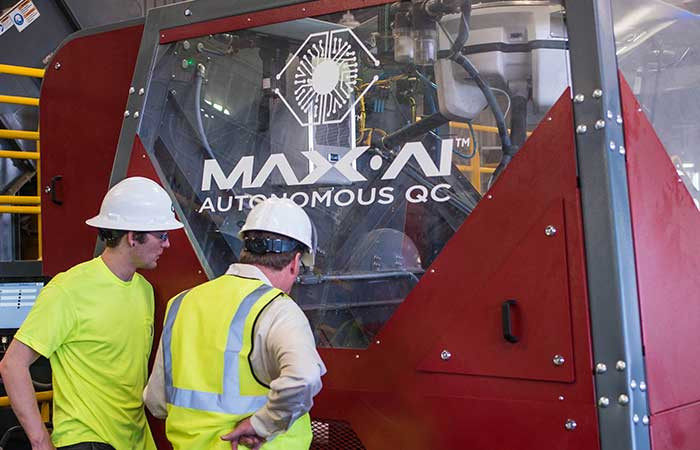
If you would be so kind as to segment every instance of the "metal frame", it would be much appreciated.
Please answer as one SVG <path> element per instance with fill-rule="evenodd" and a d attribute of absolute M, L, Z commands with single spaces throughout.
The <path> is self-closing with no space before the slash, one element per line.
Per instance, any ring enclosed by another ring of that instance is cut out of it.
<path fill-rule="evenodd" d="M 153 9 L 148 12 L 135 67 L 126 108 L 130 113 L 124 117 L 109 183 L 110 188 L 126 177 L 133 147 L 140 128 L 147 98 L 150 79 L 161 39 L 161 30 L 177 26 L 184 26 L 228 16 L 294 4 L 295 0 L 278 1 L 262 4 L 253 0 L 243 0 L 233 5 L 229 2 L 218 0 L 204 0 L 197 2 L 193 1 L 179 3 Z M 213 278 L 213 272 L 205 258 L 200 258 L 204 269 L 210 279 Z M 197 255 L 202 255 L 203 251 L 196 239 L 189 239 Z M 95 247 L 95 255 L 101 253 L 105 244 L 98 238 Z M 186 216 L 177 202 L 172 203 L 179 217 Z M 153 165 L 160 178 L 164 177 L 158 164 Z M 189 224 L 185 223 L 188 237 L 192 235 Z M 171 196 L 170 188 L 166 186 Z"/>
<path fill-rule="evenodd" d="M 612 0 L 567 0 L 566 6 L 572 68 L 577 157 L 582 207 L 596 388 L 601 450 L 651 449 L 646 382 L 629 199 L 618 73 L 612 15 Z"/>
<path fill-rule="evenodd" d="M 160 33 L 163 29 L 203 22 L 220 18 L 299 3 L 299 0 L 279 0 L 262 3 L 252 0 L 244 0 L 232 4 L 228 1 L 216 0 L 204 0 L 179 3 L 150 10 L 147 15 L 142 39 L 138 55 L 131 86 L 137 91 L 144 88 L 144 95 L 131 94 L 125 109 L 130 111 L 130 115 L 124 119 L 118 145 L 114 164 L 110 180 L 110 187 L 125 177 L 136 135 L 140 129 L 141 121 L 140 113 L 143 111 L 148 94 L 148 88 L 151 74 L 160 42 Z"/>
<path fill-rule="evenodd" d="M 65 0 L 58 0 L 56 3 L 58 7 L 64 14 L 66 18 L 69 23 L 74 29 L 76 31 L 80 30 L 84 28 L 74 13 L 73 9 L 69 6 Z"/>

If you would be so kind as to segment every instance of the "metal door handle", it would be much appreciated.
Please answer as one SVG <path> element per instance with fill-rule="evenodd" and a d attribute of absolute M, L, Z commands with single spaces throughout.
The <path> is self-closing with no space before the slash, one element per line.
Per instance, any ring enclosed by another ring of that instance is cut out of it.
<path fill-rule="evenodd" d="M 50 194 L 50 198 L 53 203 L 58 205 L 62 205 L 63 201 L 58 199 L 56 195 L 56 183 L 62 179 L 62 175 L 57 175 L 52 177 L 49 185 L 45 189 L 46 193 Z"/>
<path fill-rule="evenodd" d="M 506 300 L 502 305 L 502 320 L 503 336 L 505 340 L 511 343 L 516 343 L 519 341 L 519 337 L 515 336 L 512 331 L 512 326 L 511 307 L 517 305 L 517 301 L 510 299 L 512 300 Z"/>

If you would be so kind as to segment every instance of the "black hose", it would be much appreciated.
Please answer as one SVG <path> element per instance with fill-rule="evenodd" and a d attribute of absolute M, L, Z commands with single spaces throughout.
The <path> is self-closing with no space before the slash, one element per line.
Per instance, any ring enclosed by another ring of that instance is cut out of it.
<path fill-rule="evenodd" d="M 526 120 L 527 122 L 527 108 L 528 98 L 518 95 L 511 99 L 512 106 L 511 113 L 511 139 L 514 150 L 514 154 L 522 147 L 527 137 Z"/>
<path fill-rule="evenodd" d="M 526 130 L 527 108 L 527 98 L 520 96 L 516 96 L 512 98 L 511 121 L 511 130 L 512 148 L 510 152 L 506 153 L 505 148 L 501 160 L 489 179 L 488 186 L 490 188 L 510 162 L 512 158 L 523 145 L 527 137 Z"/>
<path fill-rule="evenodd" d="M 451 59 L 465 69 L 481 90 L 484 95 L 496 121 L 499 136 L 501 140 L 503 151 L 503 159 L 508 155 L 510 160 L 514 152 L 505 122 L 505 118 L 498 103 L 494 94 L 489 85 L 480 75 L 478 71 L 468 59 L 460 53 L 456 53 Z"/>
<path fill-rule="evenodd" d="M 462 48 L 468 39 L 469 33 L 469 20 L 471 12 L 471 0 L 465 0 L 462 5 L 461 21 L 459 31 L 447 57 L 464 68 L 480 89 L 484 95 L 496 121 L 498 132 L 501 142 L 503 155 L 500 163 L 496 170 L 492 176 L 491 181 L 495 180 L 500 173 L 510 161 L 517 150 L 513 146 L 505 124 L 505 117 L 489 85 L 481 76 L 476 68 L 462 53 Z"/>
<path fill-rule="evenodd" d="M 441 126 L 449 122 L 449 120 L 440 113 L 437 112 L 417 122 L 408 125 L 386 136 L 382 140 L 382 146 L 387 149 L 392 149 L 427 133 L 432 130 Z"/>
<path fill-rule="evenodd" d="M 202 122 L 201 111 L 201 91 L 204 75 L 197 67 L 195 78 L 195 113 L 197 129 L 202 145 L 207 152 L 210 158 L 216 160 L 216 158 L 208 142 Z"/>
<path fill-rule="evenodd" d="M 469 36 L 469 26 L 468 22 L 471 14 L 471 0 L 465 0 L 461 7 L 462 14 L 461 15 L 461 20 L 458 34 L 450 50 L 448 58 L 452 59 L 454 55 L 460 53 L 467 41 Z"/>

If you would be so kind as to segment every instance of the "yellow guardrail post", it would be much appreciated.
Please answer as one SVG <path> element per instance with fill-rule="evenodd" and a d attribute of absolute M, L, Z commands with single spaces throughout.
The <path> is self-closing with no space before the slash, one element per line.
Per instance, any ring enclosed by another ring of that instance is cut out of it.
<path fill-rule="evenodd" d="M 38 260 L 43 260 L 43 248 L 42 221 L 42 215 L 39 213 L 37 216 L 37 228 L 38 248 L 37 252 Z M 37 180 L 36 184 L 37 190 L 37 194 L 36 196 L 39 200 L 39 206 L 40 204 L 42 189 L 41 178 L 40 161 L 37 161 L 36 166 L 36 174 Z M 41 142 L 37 141 L 36 146 L 36 151 L 38 157 L 40 154 L 40 143 Z"/>
<path fill-rule="evenodd" d="M 40 414 L 43 422 L 46 423 L 50 421 L 51 402 L 43 402 L 41 403 L 40 404 Z"/>
<path fill-rule="evenodd" d="M 472 183 L 474 187 L 475 187 L 477 191 L 482 192 L 481 181 L 481 165 L 480 156 L 481 152 L 477 150 L 475 146 L 474 151 L 474 157 L 470 160 L 471 174 Z"/>

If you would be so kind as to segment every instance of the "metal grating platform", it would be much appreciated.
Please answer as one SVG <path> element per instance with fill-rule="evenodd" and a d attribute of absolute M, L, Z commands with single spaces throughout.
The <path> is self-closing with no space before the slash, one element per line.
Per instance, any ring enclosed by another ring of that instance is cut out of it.
<path fill-rule="evenodd" d="M 364 446 L 348 422 L 329 420 L 312 420 L 311 424 L 313 435 L 312 443 L 309 450 L 365 450 Z"/>

